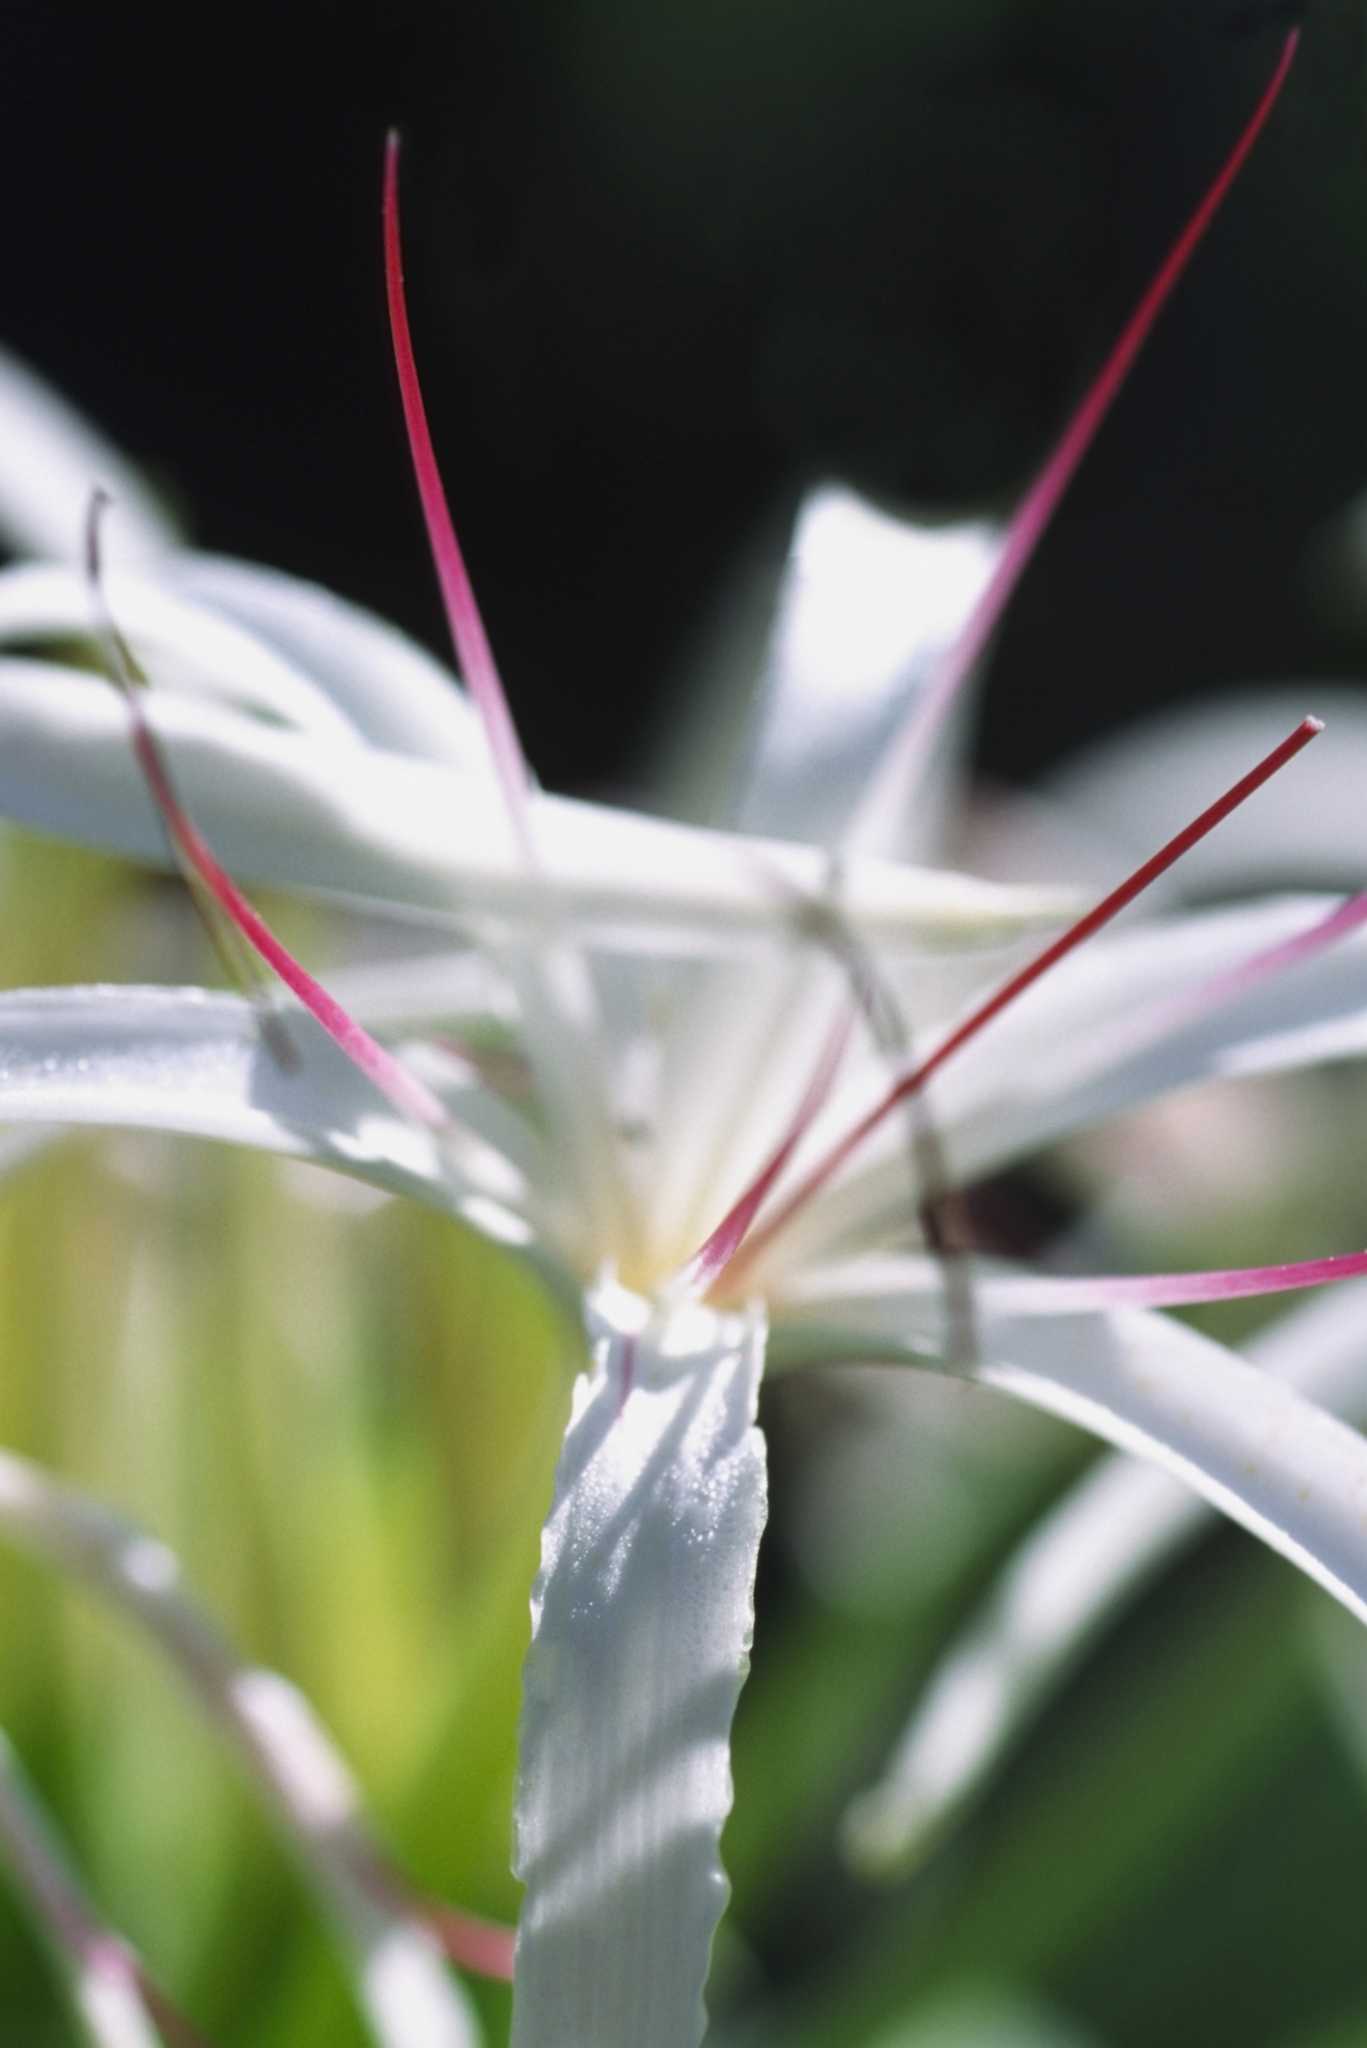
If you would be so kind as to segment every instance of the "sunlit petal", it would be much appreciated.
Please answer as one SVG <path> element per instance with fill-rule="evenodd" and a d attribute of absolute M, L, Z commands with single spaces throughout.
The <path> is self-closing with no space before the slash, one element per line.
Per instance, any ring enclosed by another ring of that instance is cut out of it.
<path fill-rule="evenodd" d="M 533 804 L 546 873 L 530 877 L 499 826 L 497 793 L 484 781 L 394 753 L 279 730 L 221 707 L 168 694 L 149 699 L 148 714 L 167 751 L 184 803 L 224 866 L 241 879 L 329 893 L 421 919 L 544 918 L 547 903 L 573 927 L 614 942 L 724 947 L 762 936 L 790 939 L 802 901 L 822 898 L 833 885 L 824 857 L 813 847 L 744 840 L 569 799 L 537 796 Z M 0 664 L 0 816 L 88 843 L 163 863 L 165 843 L 132 759 L 124 708 L 108 685 L 53 666 L 13 660 Z M 873 942 L 903 946 L 984 944 L 1058 918 L 1073 901 L 1056 890 L 1012 890 L 953 875 L 869 862 L 838 878 L 839 902 Z"/>
<path fill-rule="evenodd" d="M 195 990 L 111 987 L 16 992 L 0 997 L 0 1122 L 133 1127 L 211 1138 L 314 1161 L 464 1216 L 493 1215 L 521 1193 L 521 1175 L 491 1145 L 460 1133 L 438 1134 L 401 1120 L 306 1016 L 292 1013 L 287 1026 L 295 1057 L 289 1068 L 280 1067 L 260 1038 L 252 1008 L 240 999 Z"/>
<path fill-rule="evenodd" d="M 717 1850 L 731 1798 L 729 1729 L 749 1653 L 756 1554 L 765 1513 L 765 1452 L 754 1419 L 764 1334 L 758 1322 L 691 1309 L 655 1321 L 637 1298 L 603 1289 L 590 1312 L 595 1368 L 580 1384 L 561 1457 L 533 1600 L 534 1638 L 526 1669 L 517 1820 L 517 1869 L 527 1886 L 516 1959 L 514 2048 L 694 2048 L 704 2032 L 703 1992 L 711 1940 L 728 1892 Z"/>

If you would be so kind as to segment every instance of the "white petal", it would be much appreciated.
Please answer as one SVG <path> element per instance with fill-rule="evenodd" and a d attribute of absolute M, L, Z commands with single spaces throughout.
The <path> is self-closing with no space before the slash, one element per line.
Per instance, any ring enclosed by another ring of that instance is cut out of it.
<path fill-rule="evenodd" d="M 103 485 L 116 502 L 106 537 L 111 559 L 157 554 L 176 543 L 172 526 L 125 460 L 65 401 L 6 349 L 0 349 L 0 538 L 16 552 L 59 559 L 76 559 L 81 551 L 88 507 L 95 487 Z"/>
<path fill-rule="evenodd" d="M 369 2015 L 375 2039 L 388 2048 L 473 2048 L 479 2037 L 465 1999 L 446 1969 L 434 1938 L 366 1873 L 384 1866 L 365 1826 L 357 1786 L 304 1697 L 282 1675 L 243 1664 L 215 1622 L 189 1597 L 177 1558 L 158 1540 L 14 1454 L 0 1450 L 0 1529 L 14 1543 L 79 1579 L 143 1626 L 233 1745 L 353 1956 L 358 1999 Z"/>
<path fill-rule="evenodd" d="M 882 512 L 846 488 L 827 484 L 809 493 L 799 512 L 763 684 L 759 734 L 753 770 L 739 806 L 738 821 L 748 831 L 797 833 L 815 843 L 836 844 L 861 795 L 868 773 L 954 640 L 990 576 L 1000 548 L 995 530 L 980 522 L 931 527 Z M 905 814 L 887 850 L 922 859 L 939 840 L 939 805 Z"/>
<path fill-rule="evenodd" d="M 164 582 L 238 621 L 276 649 L 330 695 L 370 744 L 474 772 L 485 773 L 486 755 L 474 715 L 455 674 L 390 623 L 318 585 L 261 566 L 224 557 L 182 551 L 161 568 Z"/>
<path fill-rule="evenodd" d="M 832 886 L 828 865 L 816 849 L 740 839 L 567 799 L 537 796 L 533 825 L 546 876 L 530 876 L 508 843 L 497 792 L 482 780 L 363 745 L 282 731 L 224 708 L 168 693 L 148 703 L 184 799 L 221 861 L 242 879 L 330 893 L 432 921 L 467 916 L 557 919 L 606 941 L 696 944 L 712 950 L 767 934 L 789 940 L 805 903 L 823 898 Z M 112 687 L 54 666 L 15 660 L 0 663 L 0 814 L 36 828 L 147 859 L 165 861 L 163 838 L 131 756 L 125 711 Z M 1058 917 L 1066 900 L 1053 891 L 1007 890 L 963 877 L 871 863 L 854 866 L 840 878 L 840 902 L 873 944 L 981 944 Z"/>
<path fill-rule="evenodd" d="M 1118 1447 L 1154 1461 L 1288 1558 L 1362 1619 L 1367 1619 L 1367 1442 L 1288 1386 L 1168 1316 L 1142 1311 L 1029 1316 L 1000 1312 L 990 1282 L 973 1290 L 975 1359 L 948 1368 L 1075 1422 Z M 815 1284 L 805 1293 L 791 1333 L 775 1326 L 775 1356 L 878 1359 L 938 1367 L 945 1339 L 942 1286 L 929 1271 L 922 1287 L 904 1292 L 819 1296 Z"/>
<path fill-rule="evenodd" d="M 1201 1499 L 1161 1470 L 1113 1455 L 1101 1460 L 1063 1496 L 1016 1548 L 988 1595 L 945 1646 L 882 1779 L 850 1809 L 847 1837 L 855 1860 L 881 1870 L 902 1869 L 919 1858 L 982 1786 L 1019 1732 L 1065 1680 L 1101 1628 L 1207 1526 L 1210 1512 Z M 1247 1355 L 1259 1369 L 1277 1373 L 1336 1414 L 1367 1418 L 1367 1285 L 1350 1284 L 1299 1304 L 1251 1342 Z"/>
<path fill-rule="evenodd" d="M 521 1191 L 520 1175 L 487 1146 L 457 1134 L 452 1145 L 400 1120 L 315 1024 L 301 1012 L 290 1012 L 286 1028 L 298 1059 L 285 1071 L 263 1045 L 251 1007 L 239 999 L 196 990 L 113 987 L 24 991 L 0 996 L 0 1123 L 76 1124 L 143 1128 L 216 1139 L 315 1161 L 478 1222 L 482 1213 Z"/>
<path fill-rule="evenodd" d="M 749 1656 L 756 1554 L 765 1512 L 765 1455 L 754 1417 L 764 1335 L 757 1322 L 693 1309 L 651 1322 L 644 1302 L 604 1289 L 589 1308 L 596 1364 L 579 1386 L 561 1458 L 533 1601 L 534 1638 L 526 1669 L 517 1819 L 517 1871 L 527 1885 L 516 1956 L 513 2048 L 696 2048 L 705 2027 L 703 1992 L 712 1937 L 727 1896 L 718 1843 L 732 1797 L 728 1732 Z"/>
<path fill-rule="evenodd" d="M 178 595 L 148 574 L 114 568 L 104 576 L 104 591 L 114 617 L 150 678 L 160 686 L 211 696 L 262 714 L 305 732 L 345 742 L 356 737 L 356 728 L 318 685 L 269 645 L 227 617 Z M 92 634 L 92 601 L 83 574 L 55 564 L 22 564 L 0 572 L 0 647 L 50 640 L 85 642 Z"/>

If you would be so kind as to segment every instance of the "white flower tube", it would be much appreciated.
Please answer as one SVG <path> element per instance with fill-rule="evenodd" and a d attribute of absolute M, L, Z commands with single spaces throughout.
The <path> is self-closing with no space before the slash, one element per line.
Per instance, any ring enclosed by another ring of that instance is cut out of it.
<path fill-rule="evenodd" d="M 712 1938 L 728 1894 L 718 1844 L 732 1796 L 728 1735 L 751 1641 L 755 1562 L 765 1515 L 765 1458 L 754 1416 L 764 1344 L 760 1321 L 691 1309 L 653 1318 L 647 1304 L 614 1288 L 599 1290 L 588 1307 L 595 1368 L 578 1386 L 543 1538 L 541 1571 L 533 1593 L 533 1642 L 526 1669 L 517 1819 L 517 1871 L 527 1886 L 517 1949 L 513 2048 L 680 2048 L 702 2041 L 703 1993 Z"/>

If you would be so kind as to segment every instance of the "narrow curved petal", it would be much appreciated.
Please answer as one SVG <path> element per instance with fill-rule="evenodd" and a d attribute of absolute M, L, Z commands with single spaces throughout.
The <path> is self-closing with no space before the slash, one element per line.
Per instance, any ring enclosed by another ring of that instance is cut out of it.
<path fill-rule="evenodd" d="M 763 936 L 789 940 L 801 931 L 802 906 L 825 899 L 833 887 L 829 864 L 817 849 L 701 831 L 613 808 L 541 795 L 532 800 L 544 874 L 530 875 L 509 845 L 489 781 L 358 744 L 280 730 L 222 707 L 167 693 L 149 703 L 149 717 L 168 754 L 184 803 L 223 865 L 240 879 L 328 893 L 433 922 L 510 916 L 543 924 L 548 912 L 569 927 L 615 943 L 722 948 Z M 165 858 L 161 827 L 145 795 L 129 745 L 126 713 L 115 692 L 85 675 L 30 661 L 0 662 L 0 814 L 31 827 L 161 863 Z M 1011 890 L 953 875 L 870 862 L 838 877 L 840 906 L 873 943 L 907 947 L 988 944 L 1058 918 L 1073 901 L 1056 891 Z"/>
<path fill-rule="evenodd" d="M 1358 1617 L 1367 1620 L 1367 1441 L 1291 1388 L 1188 1327 L 1156 1312 L 1140 1310 L 1029 1316 L 999 1310 L 990 1280 L 974 1293 L 975 1358 L 943 1365 L 945 1320 L 942 1282 L 928 1270 L 923 1285 L 902 1291 L 822 1294 L 815 1282 L 806 1290 L 791 1334 L 776 1327 L 774 1351 L 791 1359 L 880 1359 L 954 1371 L 1061 1417 L 1163 1468 L 1290 1560 Z"/>
<path fill-rule="evenodd" d="M 251 562 L 181 551 L 161 566 L 162 582 L 233 619 L 274 648 L 329 695 L 371 745 L 473 772 L 484 772 L 484 753 L 472 710 L 454 673 L 390 623 L 319 585 Z"/>
<path fill-rule="evenodd" d="M 356 728 L 321 687 L 275 649 L 225 615 L 174 593 L 145 572 L 113 568 L 101 580 L 111 613 L 150 678 L 158 684 L 220 700 L 306 733 L 345 743 L 358 737 Z M 0 646 L 26 646 L 34 642 L 79 643 L 92 639 L 91 593 L 83 573 L 55 564 L 20 564 L 0 572 Z"/>
<path fill-rule="evenodd" d="M 1160 1469 L 1115 1455 L 1103 1458 L 1055 1504 L 1013 1552 L 989 1592 L 946 1645 L 879 1782 L 859 1798 L 847 1817 L 846 1841 L 858 1864 L 883 1875 L 905 1870 L 927 1852 L 992 1774 L 1022 1729 L 1065 1681 L 1098 1632 L 1189 1545 L 1209 1522 L 1210 1510 L 1199 1497 Z M 1350 1284 L 1291 1311 L 1251 1342 L 1246 1355 L 1259 1369 L 1280 1374 L 1316 1402 L 1345 1417 L 1367 1420 L 1367 1286 Z"/>
<path fill-rule="evenodd" d="M 302 1012 L 290 1013 L 287 1029 L 296 1058 L 291 1069 L 281 1068 L 261 1040 L 251 1006 L 237 998 L 196 990 L 114 987 L 26 991 L 0 996 L 0 1122 L 133 1127 L 211 1138 L 317 1162 L 461 1215 L 476 1224 L 524 1191 L 520 1173 L 490 1145 L 473 1137 L 439 1135 L 400 1119 Z M 505 1229 L 516 1236 L 517 1219 L 509 1215 Z"/>
<path fill-rule="evenodd" d="M 143 2000 L 135 1958 L 124 1941 L 99 1920 L 7 1738 L 0 1732 L 0 1857 L 60 1963 L 72 2005 L 91 2048 L 161 2048 L 161 2041 Z"/>
<path fill-rule="evenodd" d="M 718 1843 L 732 1797 L 728 1732 L 748 1661 L 756 1555 L 765 1513 L 765 1451 L 754 1420 L 764 1338 L 759 1322 L 692 1309 L 650 1323 L 645 1304 L 616 1290 L 601 1290 L 589 1309 L 596 1363 L 579 1385 L 561 1457 L 533 1600 L 534 1637 L 526 1669 L 517 1816 L 517 1870 L 527 1886 L 516 1957 L 513 2048 L 696 2048 L 705 2028 L 703 1994 L 712 1937 L 727 1896 Z"/>
<path fill-rule="evenodd" d="M 161 1542 L 14 1454 L 0 1450 L 0 1529 L 10 1541 L 80 1580 L 142 1625 L 235 1748 L 324 1907 L 336 1921 L 352 1959 L 358 1997 L 381 2048 L 476 2048 L 479 2036 L 465 1999 L 443 1965 L 439 1943 L 386 1881 L 387 1865 L 364 1825 L 359 1789 L 303 1695 L 278 1673 L 242 1664 L 222 1632 L 186 1593 L 178 1560 Z"/>
<path fill-rule="evenodd" d="M 175 530 L 124 458 L 63 399 L 7 349 L 0 349 L 0 539 L 17 553 L 63 560 L 79 558 L 88 506 L 95 486 L 104 485 L 118 507 L 110 526 L 109 547 L 114 560 L 157 555 L 176 544 Z"/>

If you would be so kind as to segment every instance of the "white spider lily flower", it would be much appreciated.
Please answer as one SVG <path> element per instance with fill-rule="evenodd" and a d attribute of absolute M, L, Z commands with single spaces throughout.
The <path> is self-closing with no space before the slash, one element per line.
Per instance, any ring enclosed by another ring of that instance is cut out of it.
<path fill-rule="evenodd" d="M 69 990 L 12 995 L 0 1009 L 0 1118 L 194 1131 L 313 1159 L 435 1204 L 526 1259 L 580 1320 L 594 1353 L 565 1441 L 535 1594 L 518 1793 L 518 1867 L 527 1885 L 515 1991 L 515 2048 L 696 2048 L 711 1938 L 726 1896 L 718 1843 L 730 1801 L 729 1728 L 748 1652 L 765 1471 L 755 1412 L 760 1368 L 879 1359 L 962 1373 L 1070 1418 L 1174 1473 L 1367 1618 L 1367 1445 L 1294 1392 L 1104 1281 L 1083 1292 L 935 1256 L 934 1204 L 951 1188 L 1080 1123 L 1223 1070 L 1319 1056 L 1313 1026 L 1361 1032 L 1367 997 L 1364 907 L 1276 902 L 1092 936 L 1306 743 L 1305 723 L 1090 913 L 1022 965 L 1020 935 L 1050 907 L 1038 896 L 875 865 L 904 793 L 921 787 L 936 729 L 1155 314 L 1270 107 L 1277 81 L 1022 510 L 951 653 L 848 804 L 836 842 L 858 856 L 696 832 L 541 796 L 521 759 L 432 465 L 399 299 L 395 345 L 434 554 L 483 738 L 467 760 L 468 713 L 445 714 L 408 662 L 403 734 L 385 729 L 360 677 L 384 630 L 285 580 L 173 558 L 139 602 L 166 640 L 174 686 L 150 718 L 131 691 L 134 774 L 127 715 L 87 677 L 18 661 L 0 667 L 0 811 L 149 857 L 173 849 L 207 895 L 303 999 L 282 1067 L 245 1001 L 190 991 Z M 331 893 L 409 921 L 462 921 L 509 983 L 530 1100 L 510 1103 L 439 1044 L 450 1013 L 394 968 L 386 1014 L 404 1014 L 407 1041 L 391 1053 L 284 952 L 223 871 Z M 867 523 L 831 499 L 804 529 L 800 582 L 788 593 L 768 701 L 785 711 L 813 686 L 797 655 Z M 1143 1283 L 1153 1300 L 1318 1281 L 1364 1261 Z M 270 703 L 270 663 L 234 688 L 204 615 L 261 639 L 296 678 Z M 882 703 L 895 676 L 915 675 L 935 606 L 910 607 L 906 639 L 888 638 L 859 680 Z M 399 290 L 392 156 L 387 205 L 391 305 Z M 313 692 L 329 695 L 351 732 L 319 732 Z M 755 754 L 761 786 L 782 748 L 768 730 Z M 889 1027 L 904 1010 L 920 1061 Z M 876 749 L 881 718 L 851 724 Z"/>

